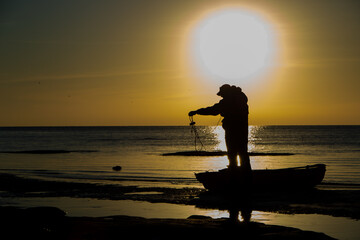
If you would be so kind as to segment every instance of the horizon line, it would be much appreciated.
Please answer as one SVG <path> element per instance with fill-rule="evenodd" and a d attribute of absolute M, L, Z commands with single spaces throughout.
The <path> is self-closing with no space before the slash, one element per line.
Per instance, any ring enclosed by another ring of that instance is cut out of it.
<path fill-rule="evenodd" d="M 22 128 L 30 127 L 28 128 L 43 127 L 50 127 L 48 128 L 55 127 L 64 127 L 62 128 L 69 127 L 179 127 L 190 126 L 187 124 L 185 125 L 24 125 L 4 126 L 0 126 L 0 128 L 19 128 L 24 127 Z M 360 126 L 360 124 L 249 124 L 249 126 Z M 195 125 L 200 127 L 207 126 L 216 127 L 222 125 L 218 124 L 220 125 Z"/>

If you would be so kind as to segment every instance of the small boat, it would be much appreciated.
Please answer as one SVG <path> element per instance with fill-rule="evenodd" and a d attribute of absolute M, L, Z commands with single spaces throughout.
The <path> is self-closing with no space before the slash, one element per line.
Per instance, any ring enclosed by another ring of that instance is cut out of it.
<path fill-rule="evenodd" d="M 260 189 L 264 190 L 271 189 L 292 190 L 312 188 L 321 183 L 325 175 L 326 168 L 325 164 L 316 164 L 300 167 L 278 169 L 252 170 L 250 174 L 239 167 L 231 170 L 227 168 L 218 171 L 195 173 L 197 180 L 203 184 L 205 188 L 211 191 L 235 191 L 250 187 L 253 189 Z"/>

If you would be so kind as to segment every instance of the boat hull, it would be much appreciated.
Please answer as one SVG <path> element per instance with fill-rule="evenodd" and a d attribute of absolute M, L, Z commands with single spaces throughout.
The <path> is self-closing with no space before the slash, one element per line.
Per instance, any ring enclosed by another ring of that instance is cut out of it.
<path fill-rule="evenodd" d="M 262 190 L 270 189 L 293 190 L 301 188 L 312 188 L 321 183 L 325 175 L 326 167 L 324 164 L 317 164 L 315 165 L 310 165 L 302 167 L 265 170 L 252 170 L 250 174 L 244 171 L 239 167 L 232 170 L 228 169 L 224 169 L 214 172 L 207 172 L 195 173 L 197 180 L 203 184 L 205 188 L 211 191 L 229 191 L 227 190 L 235 191 L 250 187 L 253 189 L 264 189 Z"/>

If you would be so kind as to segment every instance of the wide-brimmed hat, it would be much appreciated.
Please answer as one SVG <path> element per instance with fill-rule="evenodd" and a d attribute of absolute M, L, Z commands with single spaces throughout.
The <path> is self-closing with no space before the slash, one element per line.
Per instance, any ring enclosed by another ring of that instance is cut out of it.
<path fill-rule="evenodd" d="M 227 92 L 231 89 L 231 86 L 229 84 L 225 84 L 221 86 L 218 93 L 216 94 L 219 96 L 220 96 Z"/>

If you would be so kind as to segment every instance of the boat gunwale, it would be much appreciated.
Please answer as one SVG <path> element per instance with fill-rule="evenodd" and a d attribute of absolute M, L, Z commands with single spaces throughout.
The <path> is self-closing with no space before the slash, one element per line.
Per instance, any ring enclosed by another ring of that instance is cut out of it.
<path fill-rule="evenodd" d="M 322 168 L 324 168 L 326 171 L 326 165 L 324 164 L 312 164 L 314 165 L 309 165 L 297 167 L 284 168 L 276 169 L 252 169 L 252 172 L 265 172 L 269 171 L 273 172 L 278 171 L 297 171 L 312 170 L 316 170 Z M 221 173 L 229 171 L 228 167 L 217 171 L 208 171 L 195 173 L 196 177 L 198 174 Z M 234 171 L 241 171 L 241 167 L 236 167 L 238 168 Z"/>
<path fill-rule="evenodd" d="M 291 186 L 298 188 L 312 188 L 321 183 L 325 175 L 326 169 L 326 164 L 315 164 L 299 167 L 276 169 L 271 169 L 253 170 L 252 176 L 257 178 L 251 185 L 259 189 L 265 188 L 280 189 L 285 189 Z M 216 172 L 207 172 L 195 173 L 196 179 L 203 184 L 205 188 L 211 191 L 223 191 L 230 187 L 233 188 L 235 184 L 230 181 L 231 178 L 229 169 L 223 169 Z M 247 185 L 241 179 L 246 180 L 241 175 L 241 169 L 240 167 L 232 173 L 238 174 L 236 185 L 244 187 Z M 269 181 L 261 182 L 268 177 L 270 177 Z M 270 174 L 275 174 L 275 178 L 271 178 Z"/>

